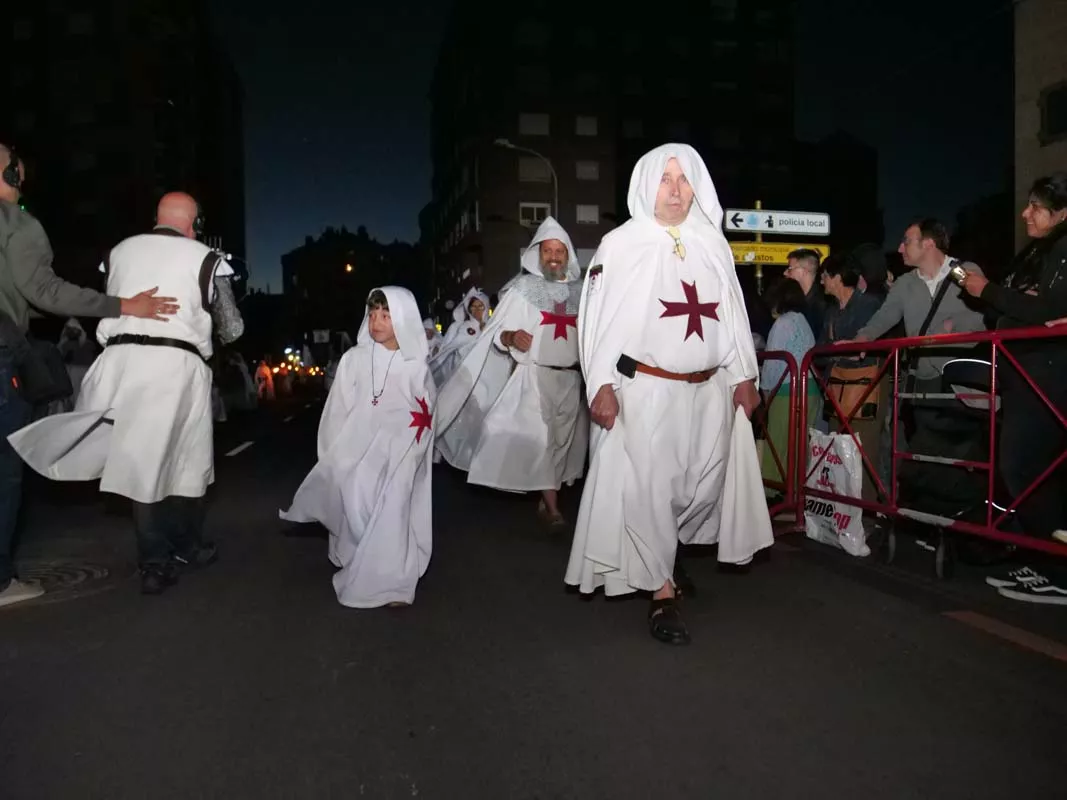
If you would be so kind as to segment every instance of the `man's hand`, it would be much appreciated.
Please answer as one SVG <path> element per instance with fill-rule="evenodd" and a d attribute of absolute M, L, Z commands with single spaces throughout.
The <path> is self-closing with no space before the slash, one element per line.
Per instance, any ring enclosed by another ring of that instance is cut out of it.
<path fill-rule="evenodd" d="M 503 334 L 501 338 L 504 344 L 509 347 L 524 353 L 528 352 L 532 346 L 533 340 L 532 335 L 522 330 L 508 331 Z"/>
<path fill-rule="evenodd" d="M 857 343 L 864 343 L 870 341 L 868 337 L 860 335 L 858 335 L 854 338 L 850 339 L 843 339 L 837 340 L 832 343 L 834 345 L 841 345 Z"/>
<path fill-rule="evenodd" d="M 613 386 L 605 383 L 597 392 L 590 407 L 590 414 L 594 422 L 606 430 L 611 430 L 619 412 L 619 406 Z"/>
<path fill-rule="evenodd" d="M 987 278 L 975 272 L 968 272 L 967 276 L 962 285 L 962 287 L 967 293 L 976 298 L 980 296 L 982 292 L 989 282 Z"/>
<path fill-rule="evenodd" d="M 167 317 L 174 315 L 180 308 L 175 297 L 157 297 L 158 286 L 138 294 L 131 298 L 121 298 L 121 315 L 167 322 Z"/>
<path fill-rule="evenodd" d="M 1062 325 L 1067 324 L 1067 317 L 1049 321 L 1045 323 L 1046 327 L 1056 327 Z"/>
<path fill-rule="evenodd" d="M 755 380 L 749 380 L 737 385 L 735 388 L 733 397 L 735 409 L 739 407 L 743 408 L 747 418 L 751 419 L 754 412 L 759 405 L 760 401 L 759 395 L 756 389 Z"/>

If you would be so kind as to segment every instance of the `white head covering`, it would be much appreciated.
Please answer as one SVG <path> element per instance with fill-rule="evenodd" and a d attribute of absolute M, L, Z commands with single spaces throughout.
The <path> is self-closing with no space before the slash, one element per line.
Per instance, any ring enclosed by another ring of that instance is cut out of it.
<path fill-rule="evenodd" d="M 453 309 L 453 318 L 455 322 L 462 322 L 470 318 L 469 309 L 470 303 L 475 299 L 481 300 L 487 312 L 489 311 L 490 304 L 488 295 L 476 287 L 472 287 L 463 298 L 459 304 Z M 488 323 L 488 318 L 483 322 Z"/>
<path fill-rule="evenodd" d="M 426 360 L 428 353 L 428 345 L 425 334 L 420 322 L 418 305 L 412 293 L 406 288 L 395 286 L 385 286 L 371 291 L 381 291 L 386 297 L 392 322 L 401 353 L 405 360 Z M 370 347 L 374 342 L 368 331 L 370 309 L 367 308 L 357 338 L 357 347 Z"/>
<path fill-rule="evenodd" d="M 437 332 L 436 324 L 434 322 L 432 318 L 423 318 L 423 326 L 425 330 L 430 331 Z"/>
<path fill-rule="evenodd" d="M 683 225 L 696 223 L 702 227 L 712 227 L 725 242 L 721 231 L 723 212 L 711 176 L 703 160 L 694 148 L 686 144 L 668 143 L 653 149 L 640 158 L 633 170 L 628 191 L 628 207 L 632 218 L 646 220 L 658 225 L 654 214 L 655 202 L 660 183 L 668 162 L 672 158 L 676 159 L 694 191 L 694 203 Z"/>
<path fill-rule="evenodd" d="M 540 225 L 521 259 L 521 265 L 526 271 L 543 278 L 540 254 L 540 243 L 549 240 L 559 240 L 567 247 L 568 259 L 566 266 L 566 281 L 577 281 L 581 276 L 581 269 L 574 246 L 567 232 L 553 217 L 549 216 Z"/>

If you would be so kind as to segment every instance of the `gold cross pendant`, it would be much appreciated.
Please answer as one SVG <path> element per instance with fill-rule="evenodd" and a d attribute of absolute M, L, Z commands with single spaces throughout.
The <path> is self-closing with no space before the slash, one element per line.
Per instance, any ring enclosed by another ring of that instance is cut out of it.
<path fill-rule="evenodd" d="M 667 231 L 675 241 L 674 253 L 681 259 L 684 260 L 686 256 L 686 249 L 684 245 L 681 241 L 679 228 L 672 226 L 668 226 Z"/>

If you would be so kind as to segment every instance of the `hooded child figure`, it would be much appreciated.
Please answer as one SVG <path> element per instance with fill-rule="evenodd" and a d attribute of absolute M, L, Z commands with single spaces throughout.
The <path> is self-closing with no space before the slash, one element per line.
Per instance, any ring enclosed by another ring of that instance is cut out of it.
<path fill-rule="evenodd" d="M 281 518 L 293 522 L 320 522 L 329 530 L 329 560 L 339 569 L 332 581 L 340 604 L 351 607 L 366 608 L 412 604 L 418 579 L 425 573 L 431 556 L 431 481 L 434 438 L 433 415 L 437 395 L 427 362 L 427 340 L 415 299 L 407 289 L 389 286 L 371 291 L 356 344 L 341 359 L 325 405 L 318 432 L 318 462 L 297 491 L 290 509 L 280 513 Z"/>

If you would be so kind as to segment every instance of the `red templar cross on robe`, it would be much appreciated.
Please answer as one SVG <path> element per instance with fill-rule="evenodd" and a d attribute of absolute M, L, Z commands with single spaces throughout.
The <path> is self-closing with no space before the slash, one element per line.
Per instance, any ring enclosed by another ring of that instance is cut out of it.
<path fill-rule="evenodd" d="M 683 291 L 687 302 L 667 301 L 660 299 L 665 309 L 660 318 L 680 316 L 688 316 L 686 333 L 684 341 L 694 334 L 703 339 L 702 316 L 718 321 L 717 310 L 719 303 L 699 303 L 696 284 L 682 281 Z"/>
<path fill-rule="evenodd" d="M 417 398 L 416 401 L 420 407 L 420 411 L 410 411 L 412 419 L 409 428 L 417 428 L 416 437 L 416 442 L 420 444 L 423 431 L 430 429 L 432 420 L 432 413 L 429 411 L 427 401 L 423 398 Z"/>
<path fill-rule="evenodd" d="M 553 339 L 567 339 L 567 326 L 576 328 L 577 316 L 566 314 L 566 302 L 554 303 L 554 312 L 541 311 L 542 319 L 541 326 L 554 325 Z"/>

